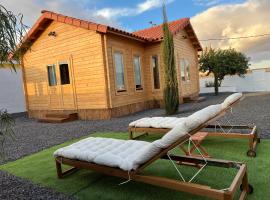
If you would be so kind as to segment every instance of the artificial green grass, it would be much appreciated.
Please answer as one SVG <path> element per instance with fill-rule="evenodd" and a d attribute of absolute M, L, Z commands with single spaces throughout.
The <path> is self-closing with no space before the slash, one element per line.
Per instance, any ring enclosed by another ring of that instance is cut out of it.
<path fill-rule="evenodd" d="M 4 170 L 17 176 L 30 180 L 35 183 L 52 188 L 57 191 L 61 192 L 79 199 L 115 199 L 119 200 L 124 199 L 135 200 L 154 199 L 158 200 L 165 199 L 207 199 L 205 198 L 182 192 L 166 189 L 132 181 L 126 184 L 120 186 L 119 184 L 125 180 L 85 170 L 81 170 L 62 179 L 58 179 L 56 175 L 55 164 L 52 154 L 57 149 L 77 141 L 77 139 L 57 146 L 53 147 L 4 165 L 0 166 L 0 170 Z M 248 174 L 250 183 L 254 188 L 254 193 L 247 198 L 249 199 L 270 199 L 270 159 L 269 155 L 270 149 L 270 140 L 262 140 L 257 149 L 257 158 L 246 157 L 246 153 L 248 140 L 213 138 L 209 138 L 204 141 L 203 145 L 211 156 L 215 158 L 225 159 L 245 162 L 248 166 Z M 237 170 L 211 167 L 206 167 L 198 177 L 193 181 L 199 183 L 208 184 L 218 189 L 228 188 Z M 151 174 L 173 178 L 178 178 L 178 175 L 170 162 L 160 160 L 154 163 L 146 169 L 146 174 Z M 123 139 L 128 139 L 127 133 L 98 133 L 90 136 L 109 137 Z M 185 177 L 190 177 L 196 172 L 197 168 L 182 166 L 178 166 Z M 147 137 L 141 137 L 142 140 L 151 141 L 159 137 L 151 135 Z M 179 149 L 173 151 L 180 153 Z"/>

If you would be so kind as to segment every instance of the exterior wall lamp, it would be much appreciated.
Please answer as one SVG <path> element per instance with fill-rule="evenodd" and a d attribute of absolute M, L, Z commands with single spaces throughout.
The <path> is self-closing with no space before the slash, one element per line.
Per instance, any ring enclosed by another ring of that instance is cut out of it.
<path fill-rule="evenodd" d="M 55 31 L 50 31 L 52 32 L 49 32 L 48 36 L 56 37 L 57 35 Z"/>

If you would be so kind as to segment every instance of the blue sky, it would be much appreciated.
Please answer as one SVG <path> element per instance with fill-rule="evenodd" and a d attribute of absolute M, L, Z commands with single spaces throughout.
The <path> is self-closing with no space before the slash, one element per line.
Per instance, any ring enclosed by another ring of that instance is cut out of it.
<path fill-rule="evenodd" d="M 221 4 L 236 3 L 243 2 L 243 0 L 174 0 L 168 1 L 167 2 L 168 17 L 170 21 L 185 17 L 192 17 L 199 13 L 200 13 L 212 6 L 220 5 Z M 162 12 L 161 7 L 155 7 L 157 8 L 150 9 L 137 15 L 137 14 L 125 16 L 121 17 L 121 16 L 117 17 L 119 23 L 122 28 L 129 30 L 137 30 L 149 27 L 149 21 L 153 21 L 154 23 L 158 24 L 162 23 Z M 135 7 L 144 2 L 143 0 L 94 0 L 90 1 L 87 1 L 86 6 L 90 9 L 94 7 L 97 11 L 98 10 L 106 8 L 114 9 L 137 8 Z"/>
<path fill-rule="evenodd" d="M 215 5 L 234 2 L 238 1 L 227 0 L 219 1 L 204 1 L 182 0 L 176 0 L 171 3 L 167 3 L 167 14 L 170 21 L 186 17 L 192 17 L 197 14 L 200 13 L 210 7 L 210 5 L 206 5 L 210 2 L 212 6 Z M 132 30 L 136 30 L 149 27 L 149 21 L 153 21 L 153 22 L 158 24 L 162 23 L 162 12 L 161 8 L 157 8 L 148 11 L 136 16 L 131 16 L 123 17 L 119 19 L 121 23 L 124 27 Z M 115 0 L 111 1 L 107 0 L 104 0 L 99 3 L 101 7 L 123 7 L 123 0 Z M 137 0 L 130 1 L 125 1 L 124 7 L 133 7 L 143 1 Z"/>
<path fill-rule="evenodd" d="M 270 8 L 270 0 L 166 0 L 168 18 L 170 21 L 185 17 L 190 17 L 194 29 L 199 39 L 238 37 L 266 34 L 270 34 L 269 12 Z M 39 13 L 44 9 L 67 15 L 117 27 L 129 31 L 133 31 L 145 28 L 150 27 L 149 20 L 159 25 L 162 21 L 162 4 L 163 0 L 2 0 L 1 3 L 10 10 L 16 13 L 24 13 L 24 23 L 30 26 L 36 21 L 41 14 Z M 265 67 L 270 67 L 270 36 L 266 37 L 260 37 L 245 39 L 201 42 L 203 47 L 211 46 L 217 48 L 227 48 L 231 47 L 247 54 L 251 59 L 252 68 Z"/>

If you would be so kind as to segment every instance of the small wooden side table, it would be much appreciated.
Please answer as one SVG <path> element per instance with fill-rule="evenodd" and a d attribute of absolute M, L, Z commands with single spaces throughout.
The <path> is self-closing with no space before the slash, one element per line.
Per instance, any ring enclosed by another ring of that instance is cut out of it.
<path fill-rule="evenodd" d="M 190 137 L 190 138 L 193 142 L 193 143 L 191 142 L 192 147 L 191 147 L 189 151 L 185 148 L 184 144 L 181 144 L 180 147 L 186 155 L 187 156 L 202 156 L 198 153 L 194 153 L 194 151 L 198 148 L 202 154 L 203 156 L 208 158 L 210 157 L 205 148 L 201 146 L 201 144 L 206 137 L 207 137 L 208 133 L 209 132 L 198 132 Z"/>

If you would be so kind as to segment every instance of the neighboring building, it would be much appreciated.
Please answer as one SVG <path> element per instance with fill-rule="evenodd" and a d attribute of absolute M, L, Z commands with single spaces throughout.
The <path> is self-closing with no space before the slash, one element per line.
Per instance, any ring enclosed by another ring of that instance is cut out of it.
<path fill-rule="evenodd" d="M 223 80 L 220 89 L 219 87 L 220 92 L 270 92 L 270 68 L 259 68 L 261 69 L 256 69 L 248 70 L 248 71 L 244 78 L 239 77 L 238 75 L 230 76 L 225 76 L 224 80 Z M 205 76 L 201 75 L 200 80 L 200 89 L 201 93 L 213 93 L 215 88 L 211 87 L 206 87 L 206 84 L 214 81 L 214 80 L 213 76 Z"/>
<path fill-rule="evenodd" d="M 6 67 L 0 68 L 0 109 L 6 109 L 10 113 L 17 113 L 24 112 L 26 111 L 24 97 L 22 85 L 23 85 L 21 69 L 18 67 L 16 67 L 16 72 L 10 69 L 11 68 L 7 65 Z"/>
<path fill-rule="evenodd" d="M 124 115 L 150 108 L 162 106 L 164 74 L 161 44 L 162 38 L 162 26 L 158 26 L 131 33 L 112 27 L 81 20 L 47 11 L 42 11 L 42 15 L 29 32 L 26 40 L 23 44 L 30 43 L 31 47 L 23 56 L 23 69 L 27 109 L 30 117 L 41 118 L 48 113 L 61 113 L 76 112 L 81 119 L 106 119 Z M 180 101 L 185 97 L 198 97 L 199 89 L 198 64 L 198 51 L 201 51 L 201 47 L 188 18 L 177 20 L 169 23 L 170 29 L 174 37 L 177 72 L 179 83 Z"/>

